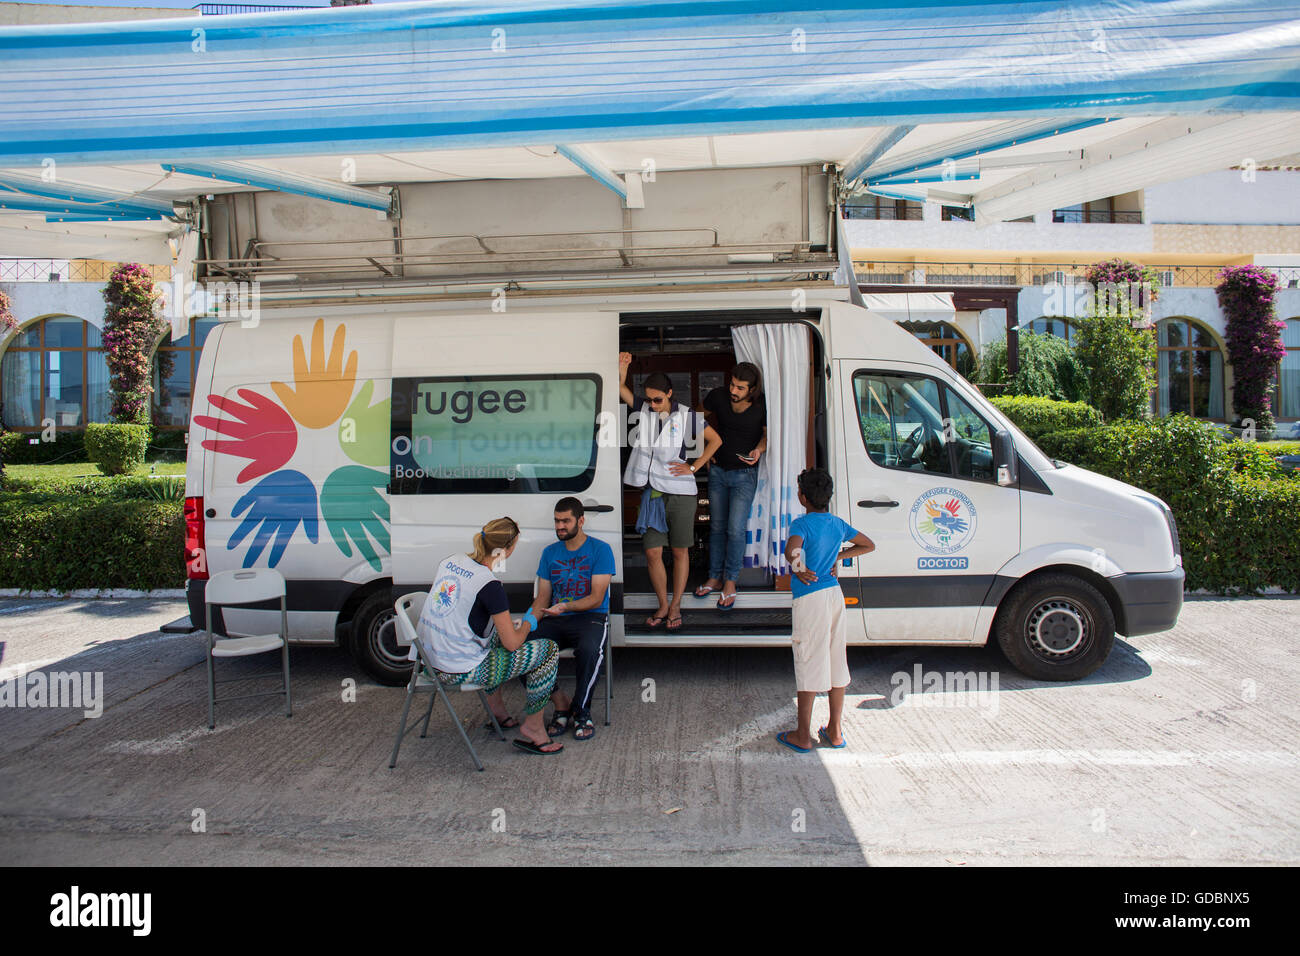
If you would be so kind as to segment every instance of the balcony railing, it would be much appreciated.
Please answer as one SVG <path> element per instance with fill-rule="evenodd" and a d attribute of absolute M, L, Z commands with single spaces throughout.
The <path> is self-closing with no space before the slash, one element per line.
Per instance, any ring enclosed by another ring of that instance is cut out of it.
<path fill-rule="evenodd" d="M 1073 263 L 1008 263 L 988 262 L 968 263 L 876 260 L 855 260 L 855 272 L 859 283 L 882 285 L 911 284 L 921 286 L 1014 286 L 1025 287 L 1085 282 L 1089 265 Z M 1222 266 L 1153 265 L 1161 287 L 1191 287 L 1212 288 L 1218 284 Z M 1266 267 L 1277 275 L 1282 288 L 1300 288 L 1300 267 Z"/>
<path fill-rule="evenodd" d="M 920 206 L 910 207 L 900 210 L 893 206 L 847 205 L 843 207 L 844 219 L 850 219 L 892 221 L 906 220 L 911 221 L 922 221 L 924 212 Z"/>
<path fill-rule="evenodd" d="M 1142 224 L 1142 215 L 1141 211 L 1060 209 L 1053 211 L 1053 223 L 1095 223 L 1118 224 Z"/>
<path fill-rule="evenodd" d="M 0 282 L 47 282 L 66 281 L 89 282 L 106 282 L 120 263 L 94 260 L 16 259 L 0 259 Z M 155 282 L 171 280 L 171 265 L 155 265 L 147 265 Z"/>

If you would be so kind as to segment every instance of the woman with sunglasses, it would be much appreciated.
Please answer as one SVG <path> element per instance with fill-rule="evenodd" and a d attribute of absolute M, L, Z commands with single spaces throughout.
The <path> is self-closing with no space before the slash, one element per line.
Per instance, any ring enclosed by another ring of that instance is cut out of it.
<path fill-rule="evenodd" d="M 645 399 L 639 411 L 624 483 L 644 489 L 636 527 L 642 534 L 650 579 L 659 603 L 656 612 L 645 621 L 649 628 L 664 626 L 675 632 L 683 626 L 680 608 L 689 573 L 689 549 L 694 541 L 694 524 L 699 495 L 694 474 L 713 457 L 723 440 L 704 419 L 703 415 L 673 400 L 670 380 L 661 371 L 648 375 L 643 384 Z M 620 353 L 620 396 L 625 404 L 635 408 L 635 397 L 626 382 L 632 356 L 625 352 Z M 673 592 L 669 600 L 663 546 L 673 548 Z M 694 461 L 687 461 L 688 453 L 697 451 L 702 438 L 704 450 Z"/>
<path fill-rule="evenodd" d="M 490 689 L 489 700 L 494 714 L 503 727 L 518 727 L 522 737 L 514 739 L 514 745 L 532 754 L 547 755 L 561 752 L 563 746 L 548 736 L 543 720 L 543 711 L 556 685 L 559 647 L 550 639 L 526 640 L 538 623 L 530 610 L 517 625 L 511 619 L 505 588 L 495 576 L 518 543 L 520 530 L 510 517 L 491 520 L 474 537 L 473 553 L 450 555 L 437 566 L 433 585 L 418 622 L 417 635 L 429 660 L 439 673 L 430 676 L 452 685 L 473 682 Z M 504 712 L 498 687 L 514 677 L 522 677 L 526 688 L 525 720 L 520 724 Z"/>

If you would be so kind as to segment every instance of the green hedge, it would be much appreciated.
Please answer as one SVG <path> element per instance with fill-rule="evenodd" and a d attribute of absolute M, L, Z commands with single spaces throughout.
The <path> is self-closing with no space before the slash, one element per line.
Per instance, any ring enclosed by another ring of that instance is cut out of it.
<path fill-rule="evenodd" d="M 145 590 L 183 587 L 185 581 L 183 512 L 180 503 L 84 496 L 33 497 L 28 495 L 6 494 L 0 497 L 0 587 L 29 589 L 124 588 Z"/>
<path fill-rule="evenodd" d="M 1098 426 L 1102 425 L 1102 417 L 1099 411 L 1082 402 L 1065 402 L 1039 397 L 1017 395 L 990 398 L 991 403 L 1010 419 L 1032 440 L 1037 442 L 1040 436 L 1069 429 Z"/>
<path fill-rule="evenodd" d="M 104 474 L 113 475 L 129 474 L 144 462 L 150 439 L 150 427 L 145 425 L 114 423 L 93 423 L 86 426 L 84 440 L 88 457 Z"/>
<path fill-rule="evenodd" d="M 57 431 L 53 441 L 30 444 L 30 439 L 40 437 L 40 433 L 0 432 L 0 458 L 7 464 L 46 464 L 57 460 L 70 462 L 87 460 L 82 431 L 71 432 Z"/>
<path fill-rule="evenodd" d="M 1178 525 L 1188 588 L 1227 593 L 1254 593 L 1269 585 L 1300 592 L 1300 480 L 1280 469 L 1265 451 L 1249 443 L 1222 441 L 1212 427 L 1180 414 L 1164 419 L 1069 430 L 1045 435 L 1036 441 L 1046 454 L 1149 491 L 1170 505 Z"/>
<path fill-rule="evenodd" d="M 29 444 L 31 438 L 40 438 L 40 433 L 0 432 L 0 460 L 7 464 L 45 464 L 57 461 L 68 462 L 89 461 L 83 430 L 69 431 L 57 430 L 54 441 Z M 147 456 L 151 460 L 184 461 L 186 452 L 186 432 L 182 429 L 168 430 L 152 429 Z"/>
<path fill-rule="evenodd" d="M 25 496 L 28 500 L 41 500 L 71 496 L 91 496 L 109 500 L 157 500 L 184 497 L 171 492 L 177 485 L 184 486 L 184 476 L 134 476 L 22 477 L 7 473 L 3 487 L 4 494 Z"/>

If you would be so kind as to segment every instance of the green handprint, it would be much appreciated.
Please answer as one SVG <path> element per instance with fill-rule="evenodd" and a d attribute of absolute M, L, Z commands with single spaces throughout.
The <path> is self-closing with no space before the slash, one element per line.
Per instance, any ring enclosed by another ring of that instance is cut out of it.
<path fill-rule="evenodd" d="M 389 440 L 391 399 L 385 399 L 371 406 L 370 401 L 374 391 L 374 380 L 367 380 L 339 421 L 339 445 L 348 457 L 359 464 L 385 467 L 389 465 Z"/>
<path fill-rule="evenodd" d="M 320 495 L 321 514 L 335 543 L 345 556 L 352 557 L 352 548 L 349 541 L 376 571 L 381 570 L 381 563 L 371 539 L 385 552 L 391 551 L 390 534 L 387 525 L 390 519 L 389 505 L 381 492 L 387 486 L 387 473 L 359 466 L 343 466 L 327 476 Z"/>

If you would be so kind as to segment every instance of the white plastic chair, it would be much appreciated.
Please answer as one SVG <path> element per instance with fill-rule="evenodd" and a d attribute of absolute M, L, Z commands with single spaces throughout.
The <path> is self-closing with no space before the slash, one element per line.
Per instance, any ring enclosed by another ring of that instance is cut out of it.
<path fill-rule="evenodd" d="M 247 680 L 252 678 L 276 676 L 274 672 L 244 676 L 217 681 L 215 675 L 215 658 L 242 657 L 277 650 L 281 651 L 283 688 L 278 691 L 270 691 L 220 698 L 223 702 L 259 696 L 285 696 L 286 716 L 292 716 L 289 669 L 288 638 L 285 580 L 275 569 L 261 568 L 227 571 L 213 574 L 208 581 L 204 592 L 207 639 L 207 659 L 209 710 L 209 730 L 215 727 L 216 684 Z M 278 634 L 246 635 L 227 630 L 227 637 L 215 636 L 212 626 L 212 608 L 254 604 L 276 599 L 280 601 L 281 622 Z"/>
<path fill-rule="evenodd" d="M 416 627 L 427 596 L 427 591 L 405 594 L 395 602 L 396 637 L 399 644 L 414 646 L 417 656 L 410 680 L 389 765 L 390 770 L 395 767 L 402 739 L 417 725 L 421 725 L 420 738 L 426 737 L 428 726 L 435 701 L 441 698 L 464 742 L 478 771 L 484 768 L 468 735 L 446 692 L 442 681 L 427 675 L 439 673 L 426 656 L 424 649 L 417 639 Z M 472 682 L 456 685 L 461 692 L 477 692 L 498 739 L 505 740 L 505 734 L 492 711 L 484 686 Z M 422 718 L 407 727 L 407 719 L 414 694 L 426 690 L 430 695 L 428 706 Z"/>

